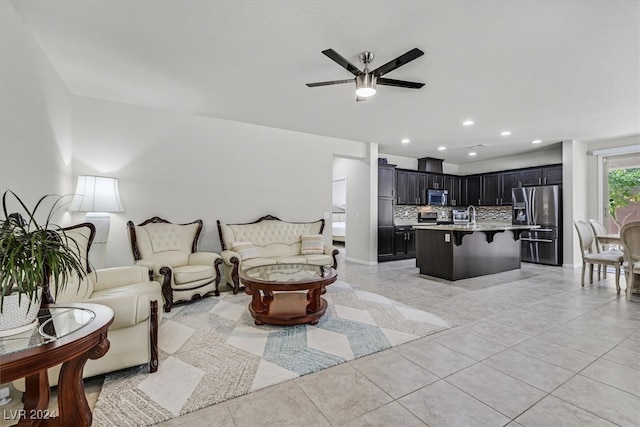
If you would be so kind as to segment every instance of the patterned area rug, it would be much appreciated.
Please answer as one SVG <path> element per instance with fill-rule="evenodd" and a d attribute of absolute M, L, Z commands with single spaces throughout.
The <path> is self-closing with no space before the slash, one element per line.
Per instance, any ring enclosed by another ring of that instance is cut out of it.
<path fill-rule="evenodd" d="M 324 297 L 329 303 L 327 311 L 317 325 L 279 326 L 255 326 L 247 308 L 251 296 L 244 294 L 223 293 L 221 297 L 206 298 L 194 303 L 179 306 L 163 317 L 159 330 L 160 364 L 157 373 L 149 374 L 147 365 L 118 371 L 107 375 L 93 412 L 93 426 L 142 426 L 151 425 L 272 385 L 292 379 L 367 355 L 447 329 L 454 326 L 434 315 L 408 306 L 379 295 L 359 290 L 344 282 L 338 281 L 328 287 Z"/>

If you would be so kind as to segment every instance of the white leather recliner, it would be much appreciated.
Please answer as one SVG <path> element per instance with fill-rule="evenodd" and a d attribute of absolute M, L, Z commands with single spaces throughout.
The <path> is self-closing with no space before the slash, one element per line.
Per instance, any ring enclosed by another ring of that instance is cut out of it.
<path fill-rule="evenodd" d="M 88 275 L 80 281 L 76 275 L 69 280 L 63 290 L 52 296 L 48 289 L 43 290 L 43 303 L 87 302 L 105 305 L 114 311 L 114 319 L 107 332 L 110 348 L 104 356 L 95 360 L 89 359 L 84 366 L 83 377 L 86 378 L 130 367 L 149 363 L 149 372 L 155 372 L 158 368 L 158 326 L 162 313 L 157 304 L 162 301 L 161 284 L 155 281 L 151 281 L 148 268 L 132 266 L 109 268 L 92 271 L 88 261 L 88 253 L 95 234 L 94 224 L 85 223 L 63 229 L 65 234 L 75 242 Z M 49 382 L 51 386 L 57 385 L 60 366 L 48 370 Z M 13 383 L 20 392 L 25 390 L 24 379 Z"/>
<path fill-rule="evenodd" d="M 153 217 L 138 225 L 134 225 L 133 221 L 128 221 L 127 226 L 129 232 L 130 242 L 136 265 L 148 268 L 153 274 L 154 278 L 162 283 L 162 292 L 164 299 L 164 312 L 170 312 L 175 302 L 198 299 L 213 291 L 217 297 L 219 293 L 221 256 L 215 253 L 197 251 L 198 240 L 203 226 L 201 219 L 187 224 L 175 224 L 158 217 Z"/>

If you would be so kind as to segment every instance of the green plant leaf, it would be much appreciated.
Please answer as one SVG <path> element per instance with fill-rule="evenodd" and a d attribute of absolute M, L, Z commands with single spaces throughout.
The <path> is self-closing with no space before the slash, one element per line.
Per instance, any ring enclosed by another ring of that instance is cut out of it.
<path fill-rule="evenodd" d="M 65 288 L 73 274 L 83 279 L 86 275 L 80 252 L 80 245 L 59 226 L 52 223 L 55 212 L 63 207 L 64 196 L 54 195 L 46 195 L 40 198 L 33 209 L 29 209 L 23 201 L 11 190 L 6 190 L 2 197 L 2 210 L 4 217 L 0 222 L 0 313 L 3 306 L 5 296 L 12 292 L 17 292 L 20 301 L 25 297 L 30 303 L 35 301 L 38 289 L 48 284 L 55 297 Z M 49 197 L 54 200 L 46 214 L 44 224 L 37 221 L 38 211 Z M 15 199 L 21 211 L 16 214 L 9 214 L 8 204 L 10 196 Z"/>

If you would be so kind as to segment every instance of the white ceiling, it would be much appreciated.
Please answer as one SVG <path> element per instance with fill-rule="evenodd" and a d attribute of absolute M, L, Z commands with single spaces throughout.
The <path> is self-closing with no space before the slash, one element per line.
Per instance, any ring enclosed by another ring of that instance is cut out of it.
<path fill-rule="evenodd" d="M 266 1 L 13 1 L 12 5 L 74 94 L 358 141 L 378 143 L 381 153 L 417 158 L 428 156 L 459 164 L 545 148 L 564 139 L 589 141 L 640 134 L 640 2 L 636 1 Z M 425 55 L 384 77 L 427 83 L 419 90 L 380 86 L 377 94 L 366 102 L 355 102 L 354 86 L 348 84 L 309 88 L 304 83 L 354 77 L 320 52 L 331 47 L 360 68 L 359 53 L 366 50 L 376 53 L 373 69 L 415 47 L 425 51 Z M 474 159 L 467 155 L 469 145 L 487 144 Z M 462 127 L 464 119 L 474 119 L 475 126 Z M 499 135 L 504 129 L 513 132 L 508 138 Z M 401 138 L 410 138 L 412 143 L 400 145 Z M 448 146 L 445 152 L 436 151 L 439 145 Z M 531 145 L 533 139 L 541 139 L 544 143 Z"/>

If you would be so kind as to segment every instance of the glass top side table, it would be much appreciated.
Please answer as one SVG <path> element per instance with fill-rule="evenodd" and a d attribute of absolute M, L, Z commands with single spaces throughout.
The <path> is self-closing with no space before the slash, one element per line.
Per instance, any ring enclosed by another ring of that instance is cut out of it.
<path fill-rule="evenodd" d="M 17 335 L 0 338 L 0 382 L 5 383 L 25 377 L 24 411 L 19 412 L 18 425 L 56 425 L 91 426 L 92 415 L 85 396 L 82 375 L 84 366 L 87 360 L 100 358 L 110 349 L 106 331 L 113 321 L 114 313 L 110 308 L 99 304 L 77 303 L 67 303 L 59 305 L 43 305 L 39 313 L 38 327 Z M 47 369 L 62 363 L 58 384 L 58 405 L 59 413 L 57 417 L 47 411 L 50 395 Z"/>

